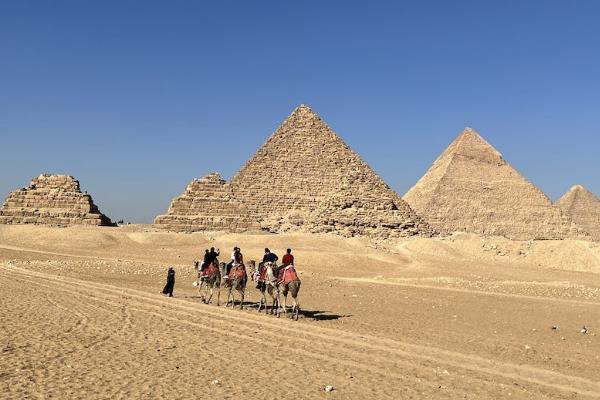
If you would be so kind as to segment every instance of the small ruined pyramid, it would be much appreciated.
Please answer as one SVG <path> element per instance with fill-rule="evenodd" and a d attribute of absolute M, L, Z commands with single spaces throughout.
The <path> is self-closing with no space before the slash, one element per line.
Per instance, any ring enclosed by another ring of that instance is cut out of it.
<path fill-rule="evenodd" d="M 60 226 L 77 225 L 88 225 L 105 226 L 112 225 L 110 219 L 100 212 L 94 203 L 90 195 L 81 192 L 79 182 L 72 176 L 43 174 L 32 180 L 30 186 L 11 192 L 0 210 L 0 224 L 43 224 Z"/>
<path fill-rule="evenodd" d="M 458 137 L 436 160 L 428 171 L 404 197 L 413 209 L 428 221 L 434 229 L 447 233 L 459 231 L 501 236 L 516 240 L 543 239 L 560 239 L 578 234 L 570 220 L 562 214 L 559 208 L 554 206 L 546 195 L 525 178 L 504 160 L 501 154 L 474 130 L 466 128 Z"/>
<path fill-rule="evenodd" d="M 600 199 L 595 195 L 584 187 L 580 185 L 576 185 L 571 188 L 556 204 L 564 213 L 572 219 L 575 224 L 576 224 L 589 234 L 593 240 L 600 241 Z"/>
<path fill-rule="evenodd" d="M 284 225 L 292 226 L 297 230 L 315 232 L 333 232 L 348 236 L 363 235 L 390 237 L 431 234 L 430 228 L 411 209 L 372 169 L 337 136 L 325 122 L 307 106 L 301 105 L 295 109 L 266 142 L 234 177 L 230 183 L 220 182 L 220 196 L 227 205 L 204 207 L 197 192 L 186 190 L 186 201 L 174 200 L 167 216 L 159 216 L 156 221 L 159 226 L 169 217 L 171 227 L 176 227 L 175 221 L 183 216 L 189 221 L 192 214 L 201 216 L 197 224 L 193 221 L 188 230 L 211 230 L 211 224 L 208 218 L 219 218 L 232 207 L 236 209 L 234 214 L 259 224 L 261 229 L 277 232 Z M 217 227 L 227 230 L 232 230 L 225 222 Z"/>
<path fill-rule="evenodd" d="M 208 230 L 238 232 L 260 228 L 259 224 L 249 216 L 243 205 L 234 198 L 231 186 L 216 173 L 212 173 L 202 178 L 192 181 L 187 187 L 184 193 L 173 200 L 166 214 L 156 217 L 154 222 L 156 226 L 170 230 L 183 232 L 204 231 Z"/>

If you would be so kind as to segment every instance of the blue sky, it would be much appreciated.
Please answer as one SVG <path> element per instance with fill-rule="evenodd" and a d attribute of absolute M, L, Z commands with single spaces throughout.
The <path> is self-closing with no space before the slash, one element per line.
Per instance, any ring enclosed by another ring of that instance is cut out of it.
<path fill-rule="evenodd" d="M 600 195 L 600 1 L 421 1 L 417 2 L 287 1 L 92 1 L 0 1 L 0 198 L 44 172 L 72 174 L 91 193 L 101 210 L 114 219 L 147 222 L 166 210 L 171 199 L 182 192 L 189 181 L 215 170 L 230 178 L 300 102 L 308 104 L 401 195 L 418 180 L 437 156 L 466 125 L 474 128 L 499 149 L 510 163 L 554 199 L 578 182 Z"/>

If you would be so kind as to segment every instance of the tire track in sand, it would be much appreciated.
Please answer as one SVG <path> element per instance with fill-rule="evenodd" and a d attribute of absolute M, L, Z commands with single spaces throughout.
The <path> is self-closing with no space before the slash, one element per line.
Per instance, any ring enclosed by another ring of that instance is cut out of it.
<path fill-rule="evenodd" d="M 520 381 L 552 389 L 600 398 L 600 383 L 583 378 L 546 370 L 540 368 L 493 361 L 481 357 L 407 343 L 390 339 L 383 339 L 367 335 L 360 335 L 327 328 L 303 325 L 300 330 L 297 323 L 285 320 L 271 321 L 263 316 L 249 314 L 231 310 L 218 309 L 208 306 L 192 304 L 188 301 L 175 299 L 164 299 L 140 290 L 119 288 L 111 285 L 96 283 L 91 284 L 81 280 L 31 271 L 10 266 L 3 269 L 31 279 L 40 279 L 46 283 L 51 282 L 58 285 L 67 284 L 70 288 L 77 287 L 89 294 L 104 295 L 109 294 L 121 296 L 127 291 L 127 297 L 140 303 L 143 308 L 151 304 L 160 308 L 169 307 L 189 316 L 203 316 L 213 321 L 219 320 L 223 323 L 231 323 L 238 327 L 240 323 L 257 326 L 262 329 L 266 327 L 292 335 L 300 332 L 312 341 L 318 340 L 328 342 L 332 345 L 357 348 L 361 350 L 345 350 L 353 356 L 362 357 L 366 350 L 391 354 L 414 360 L 421 364 L 433 363 L 466 370 L 475 375 L 485 374 L 494 377 Z M 331 362 L 341 362 L 335 356 Z M 158 317 L 165 318 L 164 314 L 156 313 Z M 370 362 L 369 368 L 378 367 Z M 226 334 L 232 334 L 231 330 L 226 330 Z M 248 336 L 242 335 L 245 340 Z"/>

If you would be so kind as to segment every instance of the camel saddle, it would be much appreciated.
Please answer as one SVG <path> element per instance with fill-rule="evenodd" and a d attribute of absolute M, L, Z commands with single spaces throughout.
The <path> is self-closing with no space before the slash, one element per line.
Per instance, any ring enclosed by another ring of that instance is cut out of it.
<path fill-rule="evenodd" d="M 258 275 L 257 281 L 260 282 L 265 282 L 267 279 L 267 268 L 263 266 L 260 271 Z"/>
<path fill-rule="evenodd" d="M 229 282 L 233 280 L 234 279 L 243 279 L 247 277 L 245 266 L 243 264 L 239 264 L 241 265 L 233 266 L 229 272 L 229 276 L 228 280 Z"/>
<path fill-rule="evenodd" d="M 211 277 L 211 278 L 216 276 L 219 272 L 219 270 L 215 263 L 211 263 L 208 267 L 206 267 L 202 273 L 201 277 L 204 278 Z"/>
<path fill-rule="evenodd" d="M 286 284 L 292 282 L 296 281 L 300 281 L 300 280 L 295 269 L 293 265 L 290 265 L 281 269 L 279 272 L 278 283 Z"/>

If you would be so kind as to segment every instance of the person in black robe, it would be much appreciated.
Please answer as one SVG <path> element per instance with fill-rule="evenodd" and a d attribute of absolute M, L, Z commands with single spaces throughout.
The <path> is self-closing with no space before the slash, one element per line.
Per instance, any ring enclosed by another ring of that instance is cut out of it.
<path fill-rule="evenodd" d="M 167 277 L 167 281 L 165 286 L 162 292 L 164 295 L 168 295 L 170 297 L 174 296 L 173 295 L 173 291 L 175 283 L 175 271 L 173 267 L 169 267 Z"/>
<path fill-rule="evenodd" d="M 205 250 L 205 251 L 203 263 L 201 265 L 200 272 L 203 272 L 209 265 L 212 261 L 211 260 L 211 256 L 208 249 Z"/>

